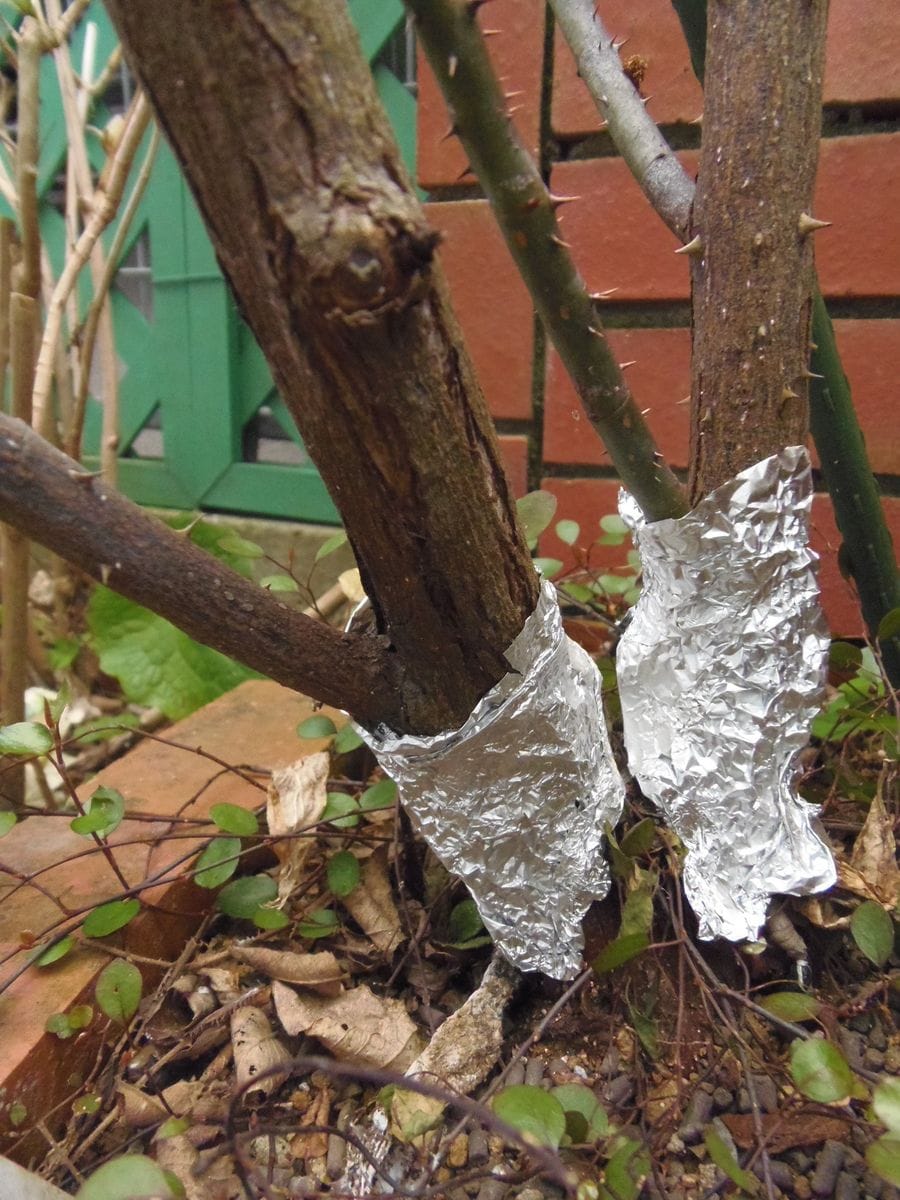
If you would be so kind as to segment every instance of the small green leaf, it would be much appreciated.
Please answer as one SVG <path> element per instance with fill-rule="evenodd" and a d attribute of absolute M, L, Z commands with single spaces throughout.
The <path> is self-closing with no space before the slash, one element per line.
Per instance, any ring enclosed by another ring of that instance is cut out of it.
<path fill-rule="evenodd" d="M 579 603 L 586 604 L 591 603 L 594 599 L 594 593 L 591 588 L 579 583 L 571 581 L 566 581 L 560 584 L 560 589 L 570 598 Z"/>
<path fill-rule="evenodd" d="M 79 747 L 101 743 L 128 731 L 139 727 L 140 721 L 137 715 L 129 712 L 121 712 L 113 719 L 109 717 L 99 717 L 88 720 L 80 724 L 70 737 L 69 741 L 77 741 Z"/>
<path fill-rule="evenodd" d="M 334 792 L 327 794 L 325 808 L 322 814 L 321 821 L 331 823 L 337 828 L 355 827 L 359 822 L 359 809 L 356 800 L 346 793 Z"/>
<path fill-rule="evenodd" d="M 178 1200 L 178 1195 L 171 1187 L 166 1173 L 150 1158 L 140 1155 L 127 1155 L 112 1160 L 104 1164 L 86 1180 L 76 1195 L 75 1200 L 132 1200 L 136 1197 L 151 1197 L 155 1200 Z"/>
<path fill-rule="evenodd" d="M 648 1153 L 638 1142 L 625 1138 L 616 1148 L 606 1165 L 603 1176 L 606 1187 L 613 1200 L 637 1200 L 643 1183 L 650 1171 L 650 1162 Z"/>
<path fill-rule="evenodd" d="M 468 898 L 456 904 L 450 913 L 448 921 L 448 933 L 451 945 L 458 945 L 469 941 L 483 934 L 484 926 L 474 900 Z"/>
<path fill-rule="evenodd" d="M 495 1115 L 518 1131 L 527 1141 L 557 1149 L 566 1130 L 566 1117 L 561 1103 L 557 1098 L 539 1087 L 523 1084 L 505 1088 L 494 1097 L 492 1105 Z"/>
<path fill-rule="evenodd" d="M 344 897 L 350 894 L 358 885 L 360 877 L 360 869 L 358 859 L 349 851 L 340 851 L 328 861 L 326 872 L 328 886 L 332 893 L 339 897 Z"/>
<path fill-rule="evenodd" d="M 624 537 L 628 535 L 630 531 L 629 527 L 620 515 L 616 514 L 606 514 L 600 518 L 599 523 L 600 527 L 604 532 Z"/>
<path fill-rule="evenodd" d="M 359 798 L 359 806 L 362 811 L 370 811 L 392 807 L 395 802 L 397 794 L 397 784 L 386 776 L 364 791 Z"/>
<path fill-rule="evenodd" d="M 656 824 L 653 819 L 648 817 L 643 819 L 624 833 L 620 845 L 622 852 L 632 858 L 638 857 L 651 849 L 656 837 Z"/>
<path fill-rule="evenodd" d="M 162 1140 L 182 1134 L 191 1127 L 191 1122 L 189 1118 L 183 1117 L 172 1117 L 167 1120 L 160 1126 L 155 1135 L 155 1139 Z"/>
<path fill-rule="evenodd" d="M 104 937 L 122 928 L 132 920 L 140 910 L 140 902 L 136 897 L 123 900 L 114 900 L 95 908 L 85 917 L 82 928 L 85 935 L 94 938 Z"/>
<path fill-rule="evenodd" d="M 804 1095 L 820 1103 L 829 1103 L 846 1099 L 853 1092 L 854 1084 L 851 1070 L 841 1051 L 832 1043 L 821 1039 L 813 1038 L 805 1041 L 795 1041 L 791 1048 L 791 1073 L 795 1084 Z"/>
<path fill-rule="evenodd" d="M 342 546 L 347 542 L 347 534 L 343 529 L 325 539 L 316 551 L 314 562 L 318 562 L 325 557 L 331 554 Z"/>
<path fill-rule="evenodd" d="M 343 754 L 348 753 L 356 749 L 363 744 L 363 740 L 353 725 L 348 723 L 339 730 L 336 735 L 333 744 L 334 751 L 338 754 Z"/>
<path fill-rule="evenodd" d="M 74 941 L 71 935 L 66 935 L 43 951 L 39 951 L 37 956 L 34 960 L 36 966 L 41 967 L 48 966 L 64 957 L 73 947 Z"/>
<path fill-rule="evenodd" d="M 69 1026 L 74 1030 L 86 1028 L 91 1022 L 93 1018 L 93 1010 L 91 1006 L 86 1004 L 74 1006 L 68 1013 Z"/>
<path fill-rule="evenodd" d="M 554 558 L 544 557 L 537 557 L 533 559 L 533 565 L 538 572 L 547 579 L 551 579 L 561 571 L 564 565 L 562 561 Z"/>
<path fill-rule="evenodd" d="M 555 513 L 557 505 L 557 498 L 549 492 L 538 490 L 529 493 L 517 500 L 516 505 L 518 518 L 523 530 L 527 544 L 532 547 L 550 523 Z"/>
<path fill-rule="evenodd" d="M 605 574 L 600 576 L 598 581 L 602 589 L 610 596 L 622 595 L 633 587 L 634 581 L 633 576 L 622 576 L 611 574 Z"/>
<path fill-rule="evenodd" d="M 576 521 L 568 519 L 558 521 L 555 527 L 555 531 L 558 538 L 566 544 L 571 546 L 575 544 L 580 534 L 580 525 Z"/>
<path fill-rule="evenodd" d="M 73 1032 L 68 1017 L 65 1013 L 53 1013 L 46 1019 L 44 1028 L 47 1033 L 53 1034 L 62 1040 L 71 1037 Z"/>
<path fill-rule="evenodd" d="M 759 1182 L 754 1175 L 742 1168 L 721 1136 L 713 1128 L 708 1128 L 703 1137 L 711 1160 L 729 1179 L 751 1195 L 756 1195 L 759 1189 Z"/>
<path fill-rule="evenodd" d="M 335 724 L 329 717 L 320 714 L 309 717 L 298 725 L 296 731 L 297 736 L 303 739 L 316 739 L 333 736 L 337 732 Z"/>
<path fill-rule="evenodd" d="M 658 1058 L 660 1053 L 658 1024 L 653 1019 L 630 1003 L 628 1003 L 629 1018 L 642 1046 L 649 1057 L 654 1060 Z"/>
<path fill-rule="evenodd" d="M 95 791 L 90 799 L 87 812 L 82 816 L 75 817 L 70 823 L 71 829 L 77 834 L 84 836 L 95 835 L 102 838 L 107 837 L 119 826 L 124 816 L 125 802 L 121 794 L 114 789 L 101 787 Z"/>
<path fill-rule="evenodd" d="M 309 939 L 316 939 L 328 936 L 334 933 L 339 924 L 338 917 L 331 909 L 321 909 L 310 913 L 306 919 L 298 924 L 297 931 L 300 936 Z"/>
<path fill-rule="evenodd" d="M 213 821 L 223 832 L 240 837 L 253 836 L 259 832 L 259 823 L 256 814 L 241 807 L 230 803 L 220 803 L 212 806 L 210 816 Z"/>
<path fill-rule="evenodd" d="M 874 1141 L 866 1149 L 865 1156 L 868 1167 L 883 1180 L 896 1187 L 900 1187 L 900 1137 L 886 1135 Z"/>
<path fill-rule="evenodd" d="M 95 988 L 95 994 L 98 1005 L 105 1015 L 118 1022 L 127 1023 L 137 1010 L 142 995 L 142 978 L 137 966 L 124 959 L 117 959 L 107 965 L 98 977 Z"/>
<path fill-rule="evenodd" d="M 8 1115 L 10 1123 L 14 1128 L 18 1127 L 24 1122 L 27 1117 L 27 1107 L 20 1101 L 15 1101 L 10 1106 Z"/>
<path fill-rule="evenodd" d="M 230 878 L 236 871 L 241 850 L 241 842 L 238 837 L 214 838 L 197 859 L 197 869 L 194 877 L 197 884 L 204 888 L 210 889 L 218 887 Z"/>
<path fill-rule="evenodd" d="M 893 1133 L 900 1135 L 900 1078 L 895 1077 L 882 1080 L 875 1089 L 872 1098 L 873 1109 L 880 1122 Z"/>
<path fill-rule="evenodd" d="M 77 657 L 81 646 L 80 641 L 68 638 L 63 638 L 56 641 L 47 651 L 47 660 L 51 668 L 55 671 L 65 670 L 71 666 Z"/>
<path fill-rule="evenodd" d="M 257 544 L 244 538 L 236 532 L 228 532 L 218 540 L 218 549 L 224 555 L 250 559 L 257 559 L 265 557 L 265 550 Z"/>
<path fill-rule="evenodd" d="M 617 937 L 602 950 L 592 963 L 592 968 L 596 974 L 601 975 L 611 972 L 640 954 L 649 946 L 649 940 L 646 933 L 638 932 Z"/>
<path fill-rule="evenodd" d="M 628 894 L 622 910 L 618 940 L 630 935 L 642 935 L 649 941 L 652 926 L 653 904 L 658 882 L 658 873 L 654 870 L 643 870 L 634 865 L 631 869 L 628 887 Z"/>
<path fill-rule="evenodd" d="M 894 943 L 894 926 L 891 918 L 881 905 L 873 901 L 865 901 L 851 914 L 850 929 L 854 940 L 861 951 L 872 962 L 879 968 L 886 962 L 892 951 Z"/>
<path fill-rule="evenodd" d="M 847 642 L 838 641 L 833 643 L 830 648 L 828 664 L 830 668 L 840 672 L 856 671 L 862 664 L 862 652 L 860 647 Z"/>
<path fill-rule="evenodd" d="M 814 1019 L 817 1015 L 821 1006 L 819 1001 L 814 997 L 805 993 L 792 991 L 773 993 L 758 999 L 759 1005 L 774 1016 L 788 1022 L 806 1021 Z"/>
<path fill-rule="evenodd" d="M 299 591 L 299 584 L 291 576 L 283 574 L 277 574 L 264 577 L 259 581 L 261 586 L 272 592 L 283 593 L 295 593 Z"/>
<path fill-rule="evenodd" d="M 253 915 L 253 922 L 259 929 L 268 931 L 279 930 L 287 927 L 290 923 L 290 919 L 282 910 L 260 906 Z"/>
<path fill-rule="evenodd" d="M 567 1130 L 571 1137 L 573 1132 L 569 1129 L 569 1115 L 575 1113 L 581 1116 L 585 1126 L 584 1132 L 578 1141 L 592 1143 L 608 1133 L 609 1129 L 607 1114 L 591 1089 L 582 1084 L 572 1083 L 552 1088 L 550 1094 L 558 1100 L 566 1114 Z"/>
<path fill-rule="evenodd" d="M 0 754 L 16 756 L 47 754 L 53 748 L 53 738 L 49 729 L 44 725 L 33 722 L 20 722 L 0 728 Z"/>
<path fill-rule="evenodd" d="M 15 813 L 10 811 L 0 812 L 0 837 L 6 836 L 17 823 L 17 817 Z"/>
<path fill-rule="evenodd" d="M 84 1115 L 91 1115 L 99 1111 L 103 1099 L 95 1093 L 91 1093 L 86 1095 L 78 1097 L 72 1104 L 72 1111 L 75 1116 Z"/>
<path fill-rule="evenodd" d="M 270 875 L 261 874 L 235 880 L 224 887 L 217 897 L 217 907 L 228 916 L 241 919 L 254 920 L 258 910 L 277 896 L 277 884 Z"/>
<path fill-rule="evenodd" d="M 882 641 L 891 639 L 900 635 L 900 607 L 895 607 L 888 612 L 880 621 L 877 632 L 877 636 L 878 640 Z"/>

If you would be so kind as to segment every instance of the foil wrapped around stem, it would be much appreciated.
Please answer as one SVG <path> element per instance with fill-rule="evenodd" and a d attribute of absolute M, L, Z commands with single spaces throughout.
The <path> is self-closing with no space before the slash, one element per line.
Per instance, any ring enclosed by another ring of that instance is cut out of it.
<path fill-rule="evenodd" d="M 810 724 L 820 707 L 829 642 L 807 532 L 812 489 L 808 455 L 803 447 L 790 447 L 746 470 L 705 498 L 684 518 L 645 524 L 632 497 L 622 493 L 619 511 L 633 529 L 644 572 L 643 591 L 616 654 L 628 763 L 646 796 L 656 803 L 688 850 L 683 872 L 686 894 L 699 920 L 700 938 L 756 939 L 771 894 L 803 894 L 828 888 L 836 879 L 832 853 L 814 825 L 817 809 L 799 799 L 793 788 L 797 755 L 807 743 Z"/>
<path fill-rule="evenodd" d="M 625 792 L 610 749 L 602 706 L 600 674 L 588 654 L 565 635 L 554 588 L 544 581 L 536 609 L 505 653 L 511 670 L 480 702 L 461 728 L 429 738 L 397 735 L 388 730 L 358 730 L 388 774 L 398 783 L 403 806 L 447 869 L 464 879 L 496 944 L 511 962 L 522 970 L 539 970 L 559 979 L 571 978 L 579 969 L 582 945 L 581 918 L 592 900 L 607 894 L 610 876 L 603 856 L 603 829 L 620 817 Z"/>

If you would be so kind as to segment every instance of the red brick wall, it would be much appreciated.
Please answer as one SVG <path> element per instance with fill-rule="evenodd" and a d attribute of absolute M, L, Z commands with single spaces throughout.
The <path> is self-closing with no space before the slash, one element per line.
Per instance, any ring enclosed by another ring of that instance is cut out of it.
<path fill-rule="evenodd" d="M 542 132 L 542 86 L 546 16 L 542 0 L 491 0 L 478 19 L 499 32 L 489 39 L 490 52 L 508 90 L 522 92 L 514 120 L 524 140 L 542 158 L 555 192 L 582 198 L 562 209 L 564 233 L 591 290 L 617 289 L 606 302 L 611 342 L 628 369 L 630 383 L 672 465 L 686 466 L 690 380 L 687 263 L 672 253 L 678 244 L 647 204 L 601 132 L 598 117 L 561 36 L 554 36 L 551 81 Z M 900 58 L 900 5 L 876 0 L 832 0 L 824 95 L 826 111 L 814 212 L 834 225 L 815 236 L 820 281 L 836 317 L 837 336 L 874 468 L 882 479 L 888 520 L 900 545 L 900 427 L 896 394 L 900 371 Z M 549 347 L 540 370 L 532 308 L 485 201 L 481 200 L 458 139 L 445 136 L 450 122 L 428 64 L 420 59 L 419 182 L 431 194 L 430 219 L 445 235 L 441 253 L 460 320 L 501 436 L 509 473 L 517 494 L 540 485 L 559 496 L 558 516 L 578 520 L 590 541 L 600 516 L 616 510 L 617 483 L 600 441 L 586 419 L 558 359 Z M 628 38 L 623 54 L 642 56 L 647 65 L 643 88 L 648 110 L 680 146 L 698 146 L 702 98 L 669 0 L 600 0 L 600 13 L 617 39 Z M 857 636 L 863 630 L 853 591 L 836 567 L 838 538 L 828 497 L 817 494 L 813 512 L 813 540 L 822 557 L 822 580 L 827 613 L 834 632 Z M 571 561 L 571 550 L 549 532 L 541 552 Z M 606 547 L 608 565 L 620 565 L 623 549 Z M 681 152 L 688 169 L 696 168 L 696 149 Z"/>

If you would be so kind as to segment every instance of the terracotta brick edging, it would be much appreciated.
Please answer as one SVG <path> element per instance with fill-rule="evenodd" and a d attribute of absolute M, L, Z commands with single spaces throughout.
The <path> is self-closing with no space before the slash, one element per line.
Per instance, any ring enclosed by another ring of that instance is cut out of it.
<path fill-rule="evenodd" d="M 131 886 L 172 867 L 173 879 L 143 895 L 152 904 L 110 942 L 147 957 L 173 960 L 210 906 L 215 893 L 200 888 L 173 865 L 200 842 L 194 839 L 157 840 L 172 828 L 167 818 L 177 815 L 205 817 L 214 804 L 226 802 L 254 809 L 265 802 L 265 792 L 213 761 L 167 743 L 200 748 L 233 766 L 281 767 L 324 747 L 326 741 L 299 741 L 295 727 L 313 711 L 312 701 L 269 681 L 248 681 L 167 730 L 162 740 L 145 740 L 78 790 L 85 802 L 99 786 L 115 788 L 125 797 L 127 811 L 159 815 L 159 821 L 125 820 L 109 839 L 118 864 Z M 76 948 L 58 963 L 44 968 L 29 967 L 0 994 L 0 1153 L 24 1162 L 40 1160 L 50 1150 L 42 1136 L 30 1129 L 35 1119 L 47 1119 L 51 1128 L 66 1121 L 103 1040 L 114 1041 L 122 1032 L 98 1010 L 92 993 L 96 976 L 109 960 L 99 942 L 96 948 Z M 0 843 L 0 861 L 22 875 L 50 867 L 40 878 L 41 887 L 74 910 L 117 896 L 121 888 L 104 857 L 70 829 L 68 816 L 39 816 L 20 822 Z M 31 951 L 20 949 L 24 930 L 38 935 L 60 915 L 55 905 L 42 893 L 28 886 L 14 890 L 14 881 L 0 869 L 0 954 L 13 956 L 0 967 L 0 983 L 5 983 L 21 969 Z M 93 1004 L 95 1016 L 87 1029 L 66 1041 L 44 1031 L 47 1017 L 81 1003 Z M 18 1101 L 27 1112 L 17 1129 L 10 1123 L 10 1106 Z M 155 985 L 160 973 L 141 965 L 146 990 Z M 328 708 L 319 710 L 339 723 L 345 717 Z"/>

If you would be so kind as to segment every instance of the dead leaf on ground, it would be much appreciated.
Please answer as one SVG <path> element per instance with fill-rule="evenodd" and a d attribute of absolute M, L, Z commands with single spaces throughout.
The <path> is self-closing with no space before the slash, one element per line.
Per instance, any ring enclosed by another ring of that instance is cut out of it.
<path fill-rule="evenodd" d="M 346 896 L 342 897 L 342 904 L 379 950 L 389 956 L 407 937 L 402 930 L 399 914 L 393 899 L 388 872 L 388 846 L 381 846 L 362 864 L 359 884 Z"/>
<path fill-rule="evenodd" d="M 467 1095 L 484 1080 L 496 1063 L 503 1045 L 502 1023 L 503 1013 L 515 989 L 518 973 L 498 956 L 490 964 L 479 987 L 437 1030 L 429 1043 L 407 1070 L 407 1074 L 446 1087 L 449 1091 Z M 397 1089 L 391 1102 L 391 1121 L 396 1135 L 404 1140 L 415 1138 L 434 1126 L 446 1107 L 440 1100 Z"/>
<path fill-rule="evenodd" d="M 234 1172 L 231 1155 L 218 1155 L 204 1165 L 199 1175 L 193 1173 L 198 1163 L 199 1152 L 185 1134 L 172 1137 L 158 1140 L 154 1147 L 154 1156 L 159 1166 L 175 1175 L 183 1184 L 187 1200 L 243 1200 L 245 1193 L 242 1185 Z"/>
<path fill-rule="evenodd" d="M 800 1113 L 783 1114 L 775 1113 L 760 1113 L 760 1122 L 768 1153 L 779 1154 L 791 1148 L 816 1146 L 828 1140 L 842 1141 L 847 1135 L 850 1123 L 840 1118 Z M 758 1144 L 753 1114 L 723 1114 L 720 1118 L 731 1134 L 738 1148 L 744 1150 L 753 1148 Z"/>
<path fill-rule="evenodd" d="M 170 1113 L 160 1099 L 125 1081 L 119 1081 L 116 1087 L 120 1112 L 120 1119 L 128 1128 L 135 1129 L 146 1128 L 166 1120 Z"/>
<path fill-rule="evenodd" d="M 252 1102 L 275 1091 L 287 1076 L 287 1070 L 273 1071 L 278 1067 L 284 1067 L 291 1062 L 292 1056 L 276 1036 L 266 1015 L 261 1010 L 251 1007 L 239 1007 L 231 1014 L 231 1032 L 237 1081 L 238 1086 L 245 1089 L 243 1094 L 245 1102 Z"/>
<path fill-rule="evenodd" d="M 306 987 L 326 996 L 336 996 L 342 991 L 342 981 L 346 974 L 341 968 L 336 957 L 330 952 L 304 953 L 251 946 L 232 948 L 234 956 L 254 969 L 270 978 Z"/>
<path fill-rule="evenodd" d="M 323 1157 L 327 1152 L 327 1143 L 328 1135 L 324 1133 L 307 1133 L 303 1131 L 304 1126 L 323 1126 L 328 1124 L 332 1097 L 330 1088 L 325 1087 L 315 1099 L 306 1112 L 299 1130 L 292 1139 L 290 1144 L 291 1152 L 294 1158 L 303 1160 Z"/>
<path fill-rule="evenodd" d="M 900 867 L 897 862 L 897 849 L 892 817 L 887 811 L 880 786 L 872 801 L 863 826 L 854 844 L 848 864 L 839 864 L 840 884 L 856 894 L 881 904 L 888 910 L 893 910 L 900 898 Z"/>
<path fill-rule="evenodd" d="M 274 771 L 268 791 L 267 812 L 268 829 L 271 834 L 286 839 L 274 843 L 273 848 L 280 864 L 277 872 L 279 905 L 283 905 L 302 878 L 305 862 L 315 842 L 311 831 L 308 837 L 290 837 L 290 835 L 314 826 L 321 818 L 327 802 L 327 781 L 330 764 L 329 755 L 324 751 L 304 757 L 286 768 Z"/>
<path fill-rule="evenodd" d="M 273 981 L 272 992 L 278 1017 L 286 1032 L 292 1036 L 303 1034 L 317 1038 L 339 1061 L 404 1071 L 421 1050 L 421 1035 L 400 1000 L 376 996 L 366 985 L 360 985 L 333 999 L 298 993 L 279 981 Z"/>

